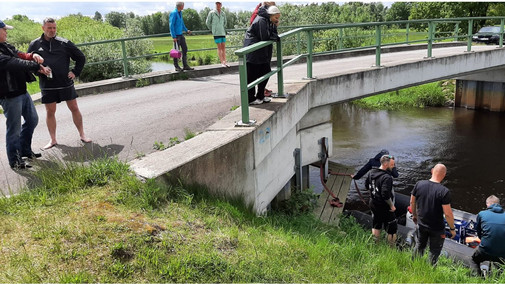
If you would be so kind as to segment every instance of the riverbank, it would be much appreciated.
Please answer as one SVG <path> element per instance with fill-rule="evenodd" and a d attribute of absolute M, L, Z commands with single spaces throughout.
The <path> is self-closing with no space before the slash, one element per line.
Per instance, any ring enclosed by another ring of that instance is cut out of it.
<path fill-rule="evenodd" d="M 405 108 L 414 108 L 435 107 L 450 106 L 454 105 L 455 80 L 442 80 L 444 81 L 435 82 L 403 89 L 369 97 L 352 102 L 361 107 L 368 109 L 372 109 L 395 110 Z"/>
<path fill-rule="evenodd" d="M 133 176 L 126 165 L 112 158 L 93 161 L 87 167 L 72 162 L 36 172 L 38 186 L 15 196 L 0 199 L 0 239 L 1 247 L 0 262 L 3 268 L 0 272 L 0 282 L 281 282 L 483 282 L 478 278 L 469 277 L 469 270 L 443 257 L 436 269 L 431 268 L 425 258 L 411 262 L 410 252 L 393 250 L 384 243 L 376 246 L 369 234 L 350 219 L 342 219 L 338 228 L 317 222 L 311 215 L 287 210 L 291 213 L 272 212 L 269 216 L 257 217 L 237 202 L 227 202 L 205 195 L 202 189 L 178 185 L 160 186 L 151 181 L 142 183 Z M 488 282 L 504 282 L 503 277 L 488 278 Z"/>

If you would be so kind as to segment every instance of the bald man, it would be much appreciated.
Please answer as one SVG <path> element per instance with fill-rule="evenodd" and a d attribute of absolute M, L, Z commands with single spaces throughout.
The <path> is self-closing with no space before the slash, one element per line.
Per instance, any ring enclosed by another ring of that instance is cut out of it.
<path fill-rule="evenodd" d="M 418 256 L 423 255 L 429 239 L 430 246 L 429 251 L 429 258 L 432 265 L 435 266 L 437 262 L 443 246 L 445 238 L 445 230 L 444 215 L 450 229 L 452 239 L 456 234 L 454 224 L 454 218 L 451 206 L 451 196 L 449 190 L 440 183 L 445 178 L 447 170 L 444 164 L 438 164 L 430 170 L 432 175 L 429 180 L 424 180 L 417 182 L 411 194 L 410 206 L 412 210 L 413 220 L 418 227 L 416 231 L 417 237 L 416 246 L 412 256 Z"/>

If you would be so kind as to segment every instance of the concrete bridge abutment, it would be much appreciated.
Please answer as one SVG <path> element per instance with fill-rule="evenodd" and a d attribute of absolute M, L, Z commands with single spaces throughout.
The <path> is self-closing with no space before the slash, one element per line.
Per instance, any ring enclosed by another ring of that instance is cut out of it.
<path fill-rule="evenodd" d="M 484 109 L 496 112 L 505 112 L 505 69 L 496 69 L 457 78 L 456 81 L 455 104 L 456 107 L 465 107 L 469 109 Z"/>

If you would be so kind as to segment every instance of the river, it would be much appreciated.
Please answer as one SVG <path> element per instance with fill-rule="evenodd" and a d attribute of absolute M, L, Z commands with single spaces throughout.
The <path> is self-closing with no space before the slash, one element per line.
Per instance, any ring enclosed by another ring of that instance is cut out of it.
<path fill-rule="evenodd" d="M 432 108 L 391 111 L 382 111 L 366 110 L 351 104 L 340 104 L 333 107 L 332 115 L 333 127 L 333 153 L 331 160 L 358 169 L 383 148 L 388 149 L 395 159 L 400 176 L 394 182 L 394 191 L 409 195 L 417 180 L 430 179 L 430 170 L 436 163 L 444 163 L 447 167 L 448 171 L 443 184 L 450 189 L 452 196 L 452 207 L 473 213 L 477 213 L 485 207 L 485 199 L 493 193 L 501 199 L 505 198 L 505 151 L 501 148 L 505 147 L 505 114 L 486 111 L 477 111 L 460 108 Z M 347 202 L 351 202 L 358 200 L 354 190 L 351 191 Z M 364 177 L 359 182 L 360 189 L 364 190 Z M 317 173 L 311 172 L 311 182 L 316 179 Z"/>

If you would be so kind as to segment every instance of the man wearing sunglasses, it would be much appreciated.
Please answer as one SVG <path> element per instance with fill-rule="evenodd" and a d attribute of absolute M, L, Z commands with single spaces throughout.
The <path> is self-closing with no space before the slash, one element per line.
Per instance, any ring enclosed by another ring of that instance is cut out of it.
<path fill-rule="evenodd" d="M 370 191 L 371 195 L 370 202 L 370 206 L 373 218 L 372 233 L 377 243 L 380 237 L 381 229 L 384 228 L 387 233 L 387 239 L 391 247 L 394 247 L 396 242 L 397 224 L 395 213 L 396 209 L 394 203 L 393 179 L 391 175 L 391 171 L 395 166 L 395 161 L 393 156 L 389 155 L 383 155 L 380 159 L 381 164 L 379 168 L 373 168 L 368 175 L 365 184 L 366 188 Z"/>

